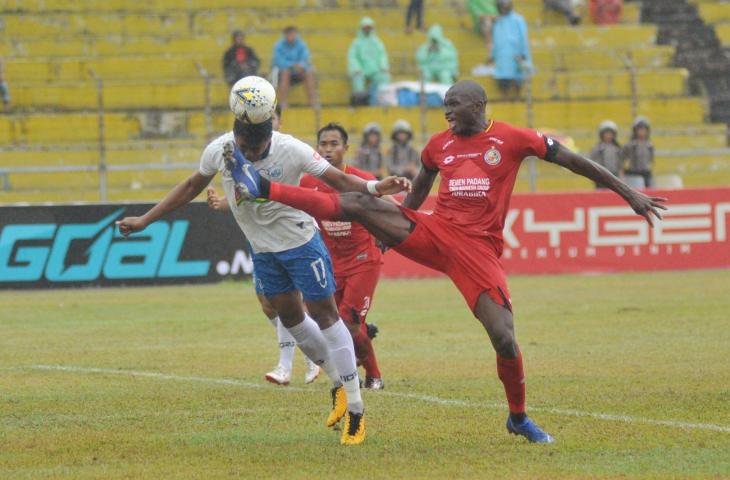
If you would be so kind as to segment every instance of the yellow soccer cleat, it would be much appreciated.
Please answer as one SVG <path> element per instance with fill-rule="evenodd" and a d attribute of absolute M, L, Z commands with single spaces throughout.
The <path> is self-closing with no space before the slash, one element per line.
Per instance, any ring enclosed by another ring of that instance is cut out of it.
<path fill-rule="evenodd" d="M 331 389 L 332 403 L 332 409 L 327 419 L 326 423 L 327 427 L 332 427 L 338 423 L 340 419 L 344 417 L 347 412 L 347 398 L 344 386 L 340 386 Z"/>
<path fill-rule="evenodd" d="M 360 414 L 348 412 L 345 418 L 345 423 L 342 434 L 340 443 L 343 445 L 356 445 L 362 443 L 365 438 L 365 423 L 364 412 Z"/>

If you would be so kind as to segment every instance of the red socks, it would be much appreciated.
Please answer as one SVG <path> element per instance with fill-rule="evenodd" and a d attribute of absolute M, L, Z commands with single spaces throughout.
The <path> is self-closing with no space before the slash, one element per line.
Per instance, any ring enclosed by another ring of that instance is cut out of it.
<path fill-rule="evenodd" d="M 318 219 L 325 220 L 335 220 L 342 219 L 342 212 L 340 202 L 339 194 L 328 194 L 305 188 L 272 182 L 270 185 L 268 199 L 282 203 L 303 211 Z"/>
<path fill-rule="evenodd" d="M 497 366 L 498 376 L 503 383 L 511 414 L 521 414 L 525 412 L 525 401 L 526 391 L 522 357 L 521 352 L 518 351 L 517 357 L 512 359 L 507 359 L 497 354 Z"/>
<path fill-rule="evenodd" d="M 362 328 L 361 330 L 353 339 L 356 355 L 358 359 L 364 368 L 367 377 L 381 378 L 381 374 L 378 365 L 371 339 L 367 335 L 365 322 L 361 322 Z"/>

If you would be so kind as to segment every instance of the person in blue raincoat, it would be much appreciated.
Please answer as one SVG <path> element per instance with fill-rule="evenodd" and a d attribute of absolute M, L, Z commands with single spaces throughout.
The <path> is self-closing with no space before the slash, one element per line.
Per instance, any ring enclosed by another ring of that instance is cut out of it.
<path fill-rule="evenodd" d="M 529 46 L 527 24 L 522 16 L 514 12 L 511 0 L 498 0 L 498 7 L 499 15 L 493 27 L 493 37 L 491 58 L 494 63 L 494 77 L 497 81 L 500 91 L 504 97 L 519 97 L 524 78 L 528 76 L 532 68 L 532 61 Z"/>

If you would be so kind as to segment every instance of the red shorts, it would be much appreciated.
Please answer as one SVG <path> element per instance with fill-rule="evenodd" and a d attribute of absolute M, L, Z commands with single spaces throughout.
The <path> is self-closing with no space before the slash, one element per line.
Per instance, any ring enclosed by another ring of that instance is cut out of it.
<path fill-rule="evenodd" d="M 352 274 L 346 275 L 335 275 L 336 281 L 337 289 L 334 295 L 338 308 L 340 316 L 343 320 L 349 323 L 359 323 L 364 327 L 366 317 L 372 304 L 373 297 L 380 275 L 381 263 L 373 263 L 372 268 L 364 269 Z"/>
<path fill-rule="evenodd" d="M 424 213 L 401 207 L 403 214 L 416 225 L 406 240 L 393 249 L 397 252 L 418 263 L 447 274 L 462 294 L 471 310 L 475 310 L 479 296 L 485 291 L 494 302 L 511 310 L 511 303 L 504 270 L 492 244 L 487 237 L 481 237 L 465 232 L 441 219 Z"/>

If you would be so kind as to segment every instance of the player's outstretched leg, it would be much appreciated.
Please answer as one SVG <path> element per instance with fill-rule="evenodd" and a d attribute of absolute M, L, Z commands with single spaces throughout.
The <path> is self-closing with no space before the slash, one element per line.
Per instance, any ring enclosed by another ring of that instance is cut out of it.
<path fill-rule="evenodd" d="M 498 375 L 504 386 L 510 412 L 507 421 L 506 426 L 509 433 L 526 437 L 531 443 L 552 443 L 555 439 L 540 428 L 527 416 L 525 406 L 525 378 L 521 353 L 515 339 L 512 312 L 505 306 L 495 303 L 487 293 L 482 293 L 479 298 L 474 312 L 486 330 L 497 355 L 497 365 Z"/>

